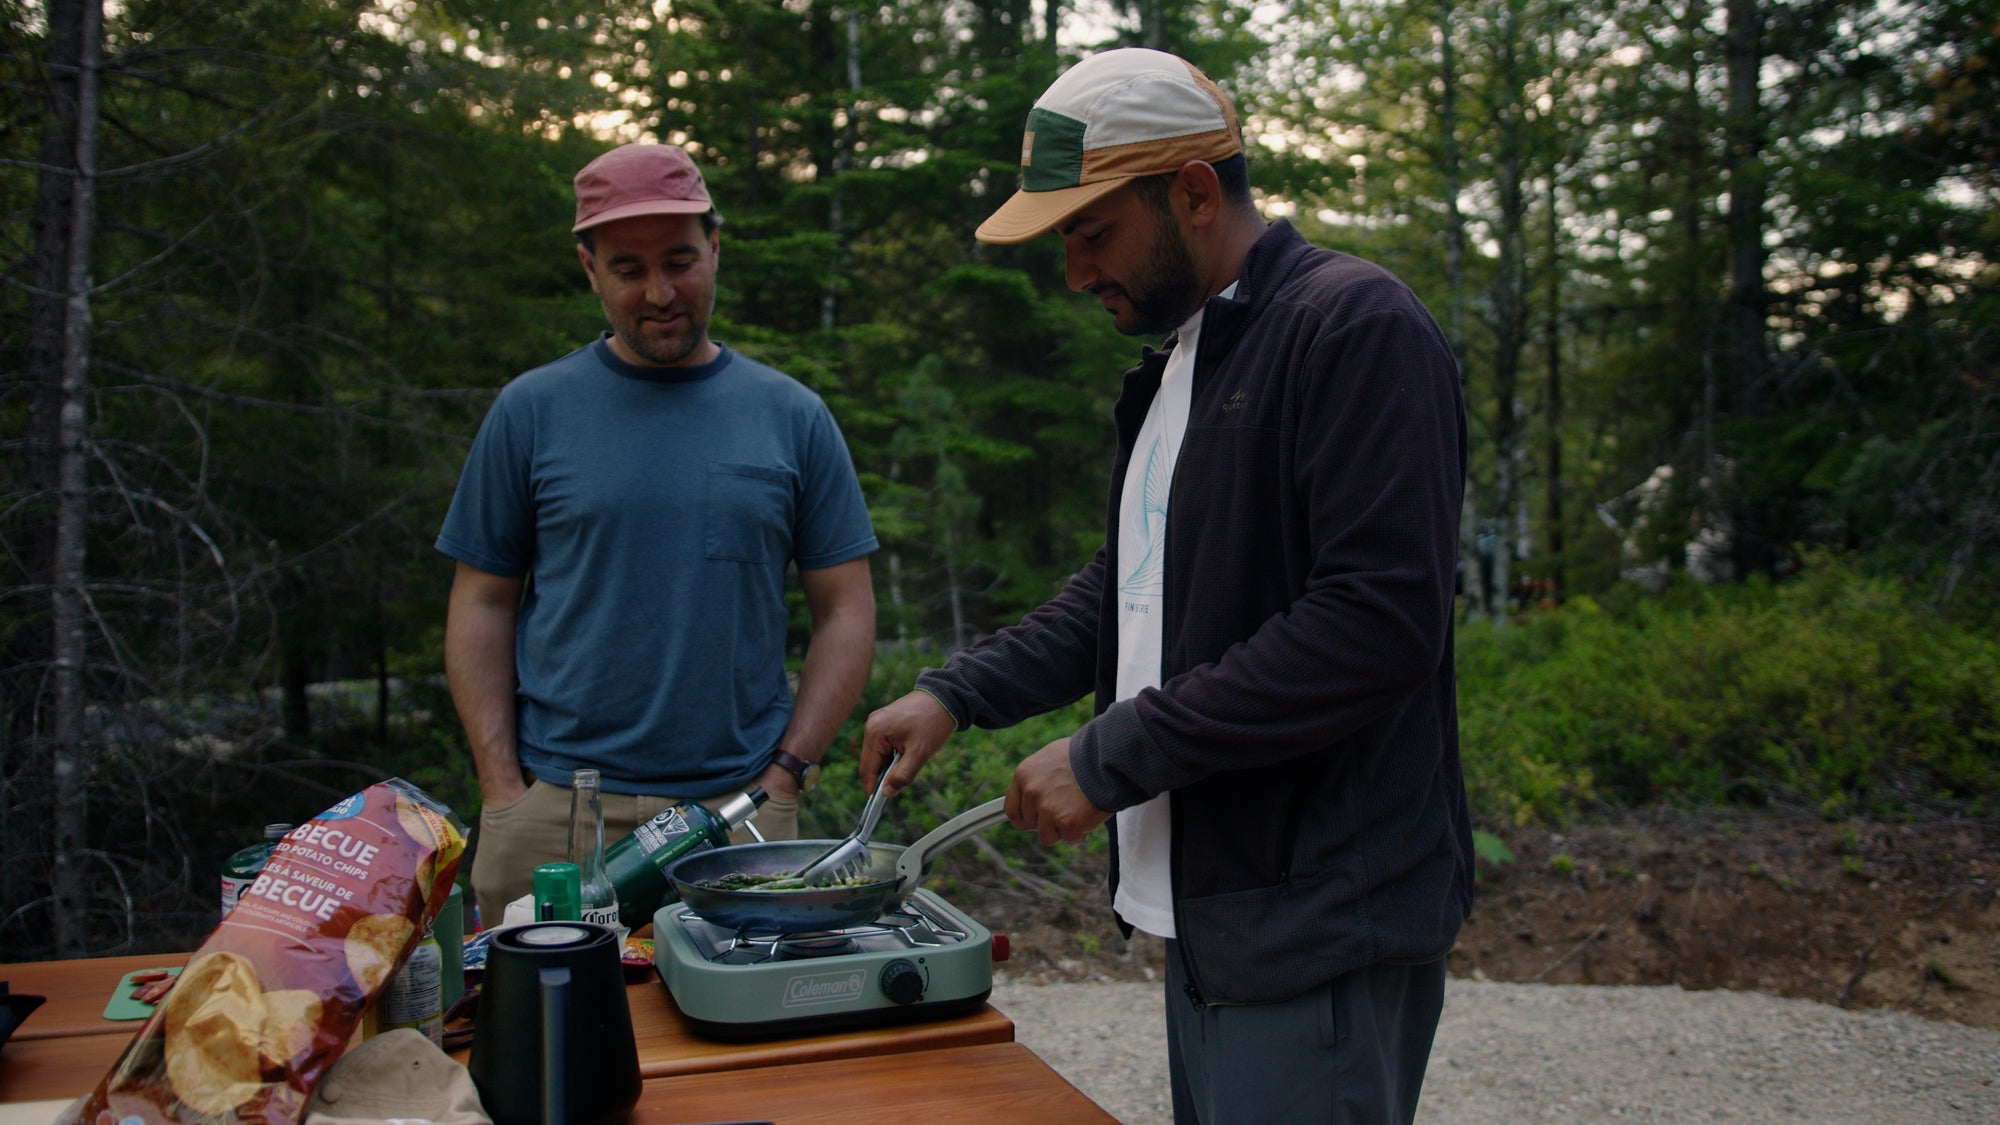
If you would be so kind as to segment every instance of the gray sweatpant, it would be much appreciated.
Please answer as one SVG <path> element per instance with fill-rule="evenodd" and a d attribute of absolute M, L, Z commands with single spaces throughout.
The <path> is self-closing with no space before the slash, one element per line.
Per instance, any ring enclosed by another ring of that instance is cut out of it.
<path fill-rule="evenodd" d="M 1446 973 L 1443 959 L 1423 965 L 1375 965 L 1357 969 L 1303 995 L 1281 1002 L 1251 1005 L 1210 1005 L 1198 1012 L 1185 992 L 1186 976 L 1178 941 L 1166 942 L 1166 1003 L 1170 1074 L 1175 1125 L 1290 1125 L 1294 1123 L 1411 1123 L 1442 1008 Z"/>

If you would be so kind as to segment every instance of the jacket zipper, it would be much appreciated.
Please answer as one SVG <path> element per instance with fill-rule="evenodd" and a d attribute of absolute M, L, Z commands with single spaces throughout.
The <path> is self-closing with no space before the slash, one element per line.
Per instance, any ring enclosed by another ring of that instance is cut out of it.
<path fill-rule="evenodd" d="M 1173 894 L 1173 916 L 1177 940 L 1173 943 L 1182 965 L 1185 981 L 1182 989 L 1195 1012 L 1203 1012 L 1208 1005 L 1200 989 L 1194 963 L 1189 951 L 1186 937 L 1187 927 L 1182 906 L 1179 879 L 1181 843 L 1183 836 L 1177 809 L 1172 818 L 1172 839 L 1170 859 L 1170 869 Z"/>
<path fill-rule="evenodd" d="M 1175 943 L 1185 978 L 1182 990 L 1196 1013 L 1204 1012 L 1208 1005 L 1199 985 L 1194 963 L 1185 935 L 1188 929 L 1182 910 L 1180 880 L 1180 852 L 1183 833 L 1180 815 L 1172 818 L 1173 832 L 1171 867 L 1175 931 L 1180 937 Z M 1166 613 L 1162 627 L 1171 627 L 1177 624 L 1172 611 L 1174 564 L 1173 542 L 1177 525 L 1171 510 L 1173 492 L 1170 486 L 1166 554 L 1163 564 L 1164 606 Z M 1212 336 L 1204 319 L 1204 330 L 1197 337 L 1189 375 L 1189 422 L 1194 420 L 1194 410 L 1205 382 L 1202 355 Z M 1174 479 L 1176 484 L 1182 467 L 1181 459 L 1176 456 Z M 1169 628 L 1163 628 L 1163 654 L 1171 633 Z M 1166 677 L 1166 669 L 1161 667 L 1162 683 Z"/>
<path fill-rule="evenodd" d="M 1183 988 L 1193 1010 L 1198 1013 L 1206 1010 L 1207 1004 L 1194 978 L 1194 969 L 1191 957 L 1187 954 L 1184 941 L 1176 943 L 1179 949 L 1183 965 L 1183 970 L 1188 979 Z M 1181 924 L 1177 916 L 1176 923 L 1177 927 Z"/>

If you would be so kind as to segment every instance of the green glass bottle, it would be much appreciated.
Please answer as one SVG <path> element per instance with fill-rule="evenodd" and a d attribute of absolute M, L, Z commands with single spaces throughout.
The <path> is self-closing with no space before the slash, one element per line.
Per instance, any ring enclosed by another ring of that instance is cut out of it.
<path fill-rule="evenodd" d="M 631 930 L 650 923 L 660 906 L 678 900 L 678 893 L 663 872 L 673 861 L 690 852 L 726 845 L 731 831 L 749 819 L 768 797 L 762 787 L 756 787 L 725 802 L 719 813 L 713 813 L 695 800 L 684 801 L 656 815 L 606 849 L 605 868 L 616 891 L 620 923 Z"/>
<path fill-rule="evenodd" d="M 263 842 L 245 847 L 232 854 L 225 863 L 220 880 L 220 903 L 222 916 L 226 917 L 247 888 L 252 884 L 263 869 L 277 845 L 295 826 L 289 823 L 272 823 L 265 826 Z"/>

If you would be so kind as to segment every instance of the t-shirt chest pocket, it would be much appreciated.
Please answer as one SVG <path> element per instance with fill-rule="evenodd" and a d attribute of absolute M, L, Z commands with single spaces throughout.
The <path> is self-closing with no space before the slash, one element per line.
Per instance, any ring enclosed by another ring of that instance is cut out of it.
<path fill-rule="evenodd" d="M 711 461 L 707 467 L 703 521 L 706 558 L 712 560 L 757 563 L 789 558 L 794 494 L 792 475 L 785 470 L 761 465 Z"/>

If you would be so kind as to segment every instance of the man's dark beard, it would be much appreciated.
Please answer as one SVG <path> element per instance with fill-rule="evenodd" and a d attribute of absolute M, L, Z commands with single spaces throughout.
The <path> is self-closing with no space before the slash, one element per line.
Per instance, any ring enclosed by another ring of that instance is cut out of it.
<path fill-rule="evenodd" d="M 681 364 L 699 348 L 704 339 L 701 328 L 696 328 L 672 338 L 663 345 L 636 335 L 624 335 L 625 342 L 634 352 L 655 365 L 672 366 Z"/>
<path fill-rule="evenodd" d="M 1163 336 L 1175 329 L 1193 313 L 1199 304 L 1199 286 L 1191 256 L 1170 211 L 1163 207 L 1154 209 L 1156 239 L 1152 254 L 1133 274 L 1130 285 L 1122 287 L 1133 309 L 1131 323 L 1120 327 L 1122 333 L 1131 336 Z"/>
<path fill-rule="evenodd" d="M 678 366 L 704 344 L 708 324 L 713 306 L 697 315 L 690 314 L 688 326 L 682 333 L 665 341 L 649 340 L 641 334 L 637 317 L 623 320 L 613 315 L 611 308 L 600 295 L 600 304 L 614 331 L 632 352 L 653 365 Z"/>

